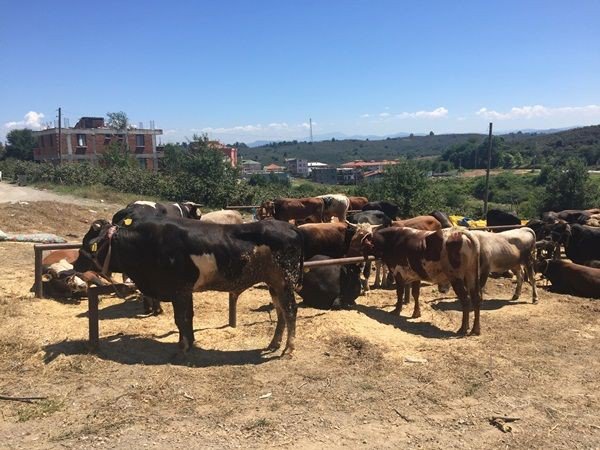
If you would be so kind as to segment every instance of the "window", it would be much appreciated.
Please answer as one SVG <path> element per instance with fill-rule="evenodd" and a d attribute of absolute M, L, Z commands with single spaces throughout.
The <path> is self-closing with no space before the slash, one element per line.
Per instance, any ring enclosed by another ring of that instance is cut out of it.
<path fill-rule="evenodd" d="M 77 134 L 77 147 L 86 147 L 87 145 L 86 139 L 86 135 L 84 134 Z"/>
<path fill-rule="evenodd" d="M 145 145 L 144 135 L 141 134 L 137 134 L 136 137 L 136 147 L 144 147 Z"/>
<path fill-rule="evenodd" d="M 111 141 L 111 134 L 105 134 L 104 139 L 104 145 L 110 145 Z"/>
<path fill-rule="evenodd" d="M 53 145 L 53 135 L 46 135 L 46 141 L 47 139 L 46 145 L 50 147 L 54 146 Z"/>
<path fill-rule="evenodd" d="M 147 163 L 145 158 L 139 158 L 138 161 L 139 167 L 145 169 L 147 168 Z"/>

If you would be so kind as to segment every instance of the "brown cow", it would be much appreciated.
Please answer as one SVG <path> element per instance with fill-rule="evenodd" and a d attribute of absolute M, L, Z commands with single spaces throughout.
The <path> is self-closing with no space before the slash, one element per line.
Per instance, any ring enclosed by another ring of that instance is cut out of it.
<path fill-rule="evenodd" d="M 481 292 L 479 282 L 479 269 L 480 247 L 479 242 L 468 230 L 456 228 L 433 231 L 423 231 L 405 227 L 389 227 L 369 233 L 362 237 L 364 252 L 382 258 L 383 262 L 394 272 L 397 285 L 397 304 L 393 313 L 400 315 L 405 283 L 424 280 L 436 283 L 445 283 L 450 282 L 462 305 L 463 316 L 459 334 L 466 335 L 469 327 L 469 313 L 471 305 L 474 310 L 474 322 L 471 335 L 480 335 L 480 310 Z M 420 309 L 417 295 L 413 317 L 420 317 Z"/>
<path fill-rule="evenodd" d="M 349 210 L 357 211 L 362 210 L 362 209 L 368 202 L 368 198 L 366 197 L 352 196 L 348 196 L 349 202 Z"/>
<path fill-rule="evenodd" d="M 354 234 L 354 229 L 345 223 L 323 223 L 305 224 L 297 227 L 303 237 L 304 249 L 304 258 L 309 259 L 316 255 L 324 255 L 333 258 L 340 258 L 347 255 L 351 241 Z M 354 256 L 361 256 L 358 252 Z"/>
<path fill-rule="evenodd" d="M 314 223 L 318 223 L 323 221 L 324 206 L 324 202 L 322 198 L 309 197 L 307 198 L 280 198 L 273 201 L 264 201 L 259 208 L 257 215 L 260 220 L 267 218 L 272 217 L 278 220 L 287 221 L 307 220 Z"/>
<path fill-rule="evenodd" d="M 243 220 L 242 215 L 238 211 L 232 210 L 220 210 L 203 214 L 199 221 L 204 222 L 222 224 L 242 224 Z"/>
<path fill-rule="evenodd" d="M 442 225 L 439 220 L 429 214 L 424 216 L 417 216 L 412 218 L 392 221 L 392 227 L 408 227 L 421 230 L 428 231 L 434 231 L 442 229 Z"/>
<path fill-rule="evenodd" d="M 552 284 L 552 290 L 559 293 L 567 294 L 591 298 L 600 298 L 600 269 L 580 265 L 563 260 L 545 260 L 540 263 L 538 269 Z"/>

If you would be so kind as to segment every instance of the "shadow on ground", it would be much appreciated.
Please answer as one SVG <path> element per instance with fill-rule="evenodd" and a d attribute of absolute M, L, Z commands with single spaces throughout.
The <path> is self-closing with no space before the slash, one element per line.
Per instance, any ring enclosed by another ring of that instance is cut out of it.
<path fill-rule="evenodd" d="M 162 365 L 167 364 L 195 367 L 203 367 L 241 365 L 256 365 L 265 363 L 274 359 L 279 359 L 280 351 L 271 354 L 262 349 L 238 350 L 227 351 L 194 347 L 185 354 L 181 351 L 176 343 L 166 343 L 145 337 L 118 334 L 100 339 L 100 344 L 97 352 L 90 352 L 88 342 L 83 340 L 57 342 L 43 347 L 45 353 L 44 360 L 46 364 L 50 363 L 60 355 L 70 356 L 94 353 L 101 359 L 126 364 Z"/>

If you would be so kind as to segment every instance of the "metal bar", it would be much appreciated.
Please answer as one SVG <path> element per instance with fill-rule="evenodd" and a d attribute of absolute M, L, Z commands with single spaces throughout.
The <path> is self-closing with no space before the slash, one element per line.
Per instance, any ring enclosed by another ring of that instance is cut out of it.
<path fill-rule="evenodd" d="M 34 244 L 34 253 L 35 257 L 34 270 L 34 290 L 36 298 L 43 298 L 42 271 L 43 252 L 45 251 L 65 249 L 76 249 L 81 248 L 81 244 L 69 243 L 57 243 L 53 244 Z"/>
<path fill-rule="evenodd" d="M 340 258 L 318 261 L 308 261 L 303 264 L 304 268 L 310 268 L 337 265 L 357 264 L 365 261 L 365 257 L 347 257 L 345 258 Z M 369 261 L 373 261 L 377 259 L 373 256 L 368 256 L 367 259 Z"/>

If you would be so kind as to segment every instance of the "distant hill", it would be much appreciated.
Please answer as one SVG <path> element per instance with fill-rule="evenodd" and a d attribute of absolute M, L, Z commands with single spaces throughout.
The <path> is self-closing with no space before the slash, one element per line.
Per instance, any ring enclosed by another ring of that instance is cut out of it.
<path fill-rule="evenodd" d="M 419 136 L 415 135 L 374 140 L 345 139 L 341 140 L 333 139 L 311 143 L 292 141 L 272 143 L 255 147 L 240 146 L 239 151 L 241 158 L 257 160 L 264 164 L 283 163 L 285 158 L 294 157 L 336 165 L 355 160 L 369 160 L 396 159 L 400 157 L 435 157 L 453 146 L 471 142 L 478 145 L 486 138 L 486 134 L 448 134 Z M 509 151 L 517 151 L 530 156 L 536 154 L 547 155 L 554 152 L 575 151 L 580 154 L 587 149 L 600 149 L 600 125 L 596 125 L 555 132 L 549 132 L 542 130 L 530 133 L 521 131 L 502 135 Z"/>

